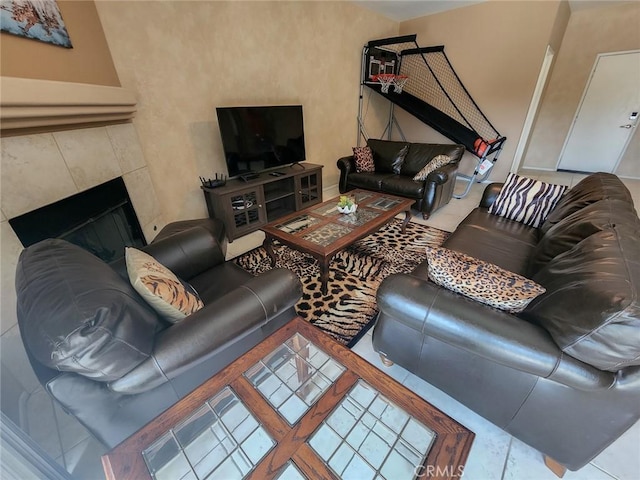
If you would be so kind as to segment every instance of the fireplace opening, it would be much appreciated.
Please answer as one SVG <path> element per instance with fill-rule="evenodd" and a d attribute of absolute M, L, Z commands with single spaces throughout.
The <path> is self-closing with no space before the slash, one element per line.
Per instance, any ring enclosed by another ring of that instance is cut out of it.
<path fill-rule="evenodd" d="M 9 220 L 9 223 L 25 248 L 46 238 L 60 238 L 82 247 L 108 263 L 124 257 L 124 246 L 143 247 L 146 243 L 143 233 L 122 178 L 120 177 L 100 185 Z"/>

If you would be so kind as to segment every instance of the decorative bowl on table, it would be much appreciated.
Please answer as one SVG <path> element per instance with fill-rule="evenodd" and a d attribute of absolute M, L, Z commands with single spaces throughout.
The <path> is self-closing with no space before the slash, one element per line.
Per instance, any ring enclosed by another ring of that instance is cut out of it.
<path fill-rule="evenodd" d="M 356 212 L 357 206 L 356 204 L 352 204 L 354 205 L 342 207 L 338 206 L 338 211 L 344 214 L 348 214 Z"/>
<path fill-rule="evenodd" d="M 344 214 L 348 214 L 353 213 L 357 210 L 357 205 L 353 197 L 344 196 L 340 196 L 339 201 L 337 207 L 339 212 Z"/>

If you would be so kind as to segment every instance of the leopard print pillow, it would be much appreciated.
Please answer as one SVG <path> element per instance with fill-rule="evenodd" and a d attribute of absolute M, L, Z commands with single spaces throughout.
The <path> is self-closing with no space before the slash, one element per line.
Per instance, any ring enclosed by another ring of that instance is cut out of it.
<path fill-rule="evenodd" d="M 434 157 L 430 160 L 428 164 L 423 167 L 413 178 L 413 180 L 418 181 L 424 181 L 430 173 L 443 166 L 451 162 L 451 158 L 447 155 L 440 154 Z"/>
<path fill-rule="evenodd" d="M 427 248 L 428 268 L 428 276 L 431 281 L 443 287 L 490 306 L 513 313 L 521 312 L 533 299 L 545 292 L 544 288 L 533 281 L 495 265 L 449 249 L 439 247 L 437 248 Z"/>
<path fill-rule="evenodd" d="M 155 311 L 166 319 L 174 323 L 203 308 L 204 304 L 191 285 L 187 284 L 181 280 L 166 267 L 158 262 L 151 256 L 141 251 L 128 246 L 125 250 L 125 257 L 129 279 L 133 287 L 140 295 Z"/>
<path fill-rule="evenodd" d="M 356 168 L 356 172 L 374 172 L 375 168 L 373 156 L 373 152 L 369 146 L 363 147 L 353 147 L 353 151 Z"/>

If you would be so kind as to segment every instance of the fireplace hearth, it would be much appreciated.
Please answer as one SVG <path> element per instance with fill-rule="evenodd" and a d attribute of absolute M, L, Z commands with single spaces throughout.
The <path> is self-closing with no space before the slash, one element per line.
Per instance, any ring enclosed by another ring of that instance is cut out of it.
<path fill-rule="evenodd" d="M 85 191 L 9 220 L 9 222 L 22 244 L 26 247 L 47 238 L 61 238 L 86 249 L 106 262 L 112 262 L 124 256 L 124 246 L 140 247 L 146 245 L 143 233 L 122 177 L 115 179 Z"/>

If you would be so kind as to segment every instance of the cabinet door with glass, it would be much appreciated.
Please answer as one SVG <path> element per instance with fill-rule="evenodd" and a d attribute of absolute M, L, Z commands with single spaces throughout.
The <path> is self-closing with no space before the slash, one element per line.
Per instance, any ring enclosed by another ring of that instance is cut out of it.
<path fill-rule="evenodd" d="M 296 196 L 297 210 L 299 210 L 318 203 L 322 202 L 322 173 L 320 169 L 306 174 L 301 174 L 296 176 Z"/>
<path fill-rule="evenodd" d="M 266 223 L 266 217 L 263 205 L 264 201 L 262 187 L 258 187 L 232 193 L 228 195 L 227 207 L 230 209 L 231 225 L 230 225 L 234 232 L 230 232 L 234 238 L 255 230 Z"/>

